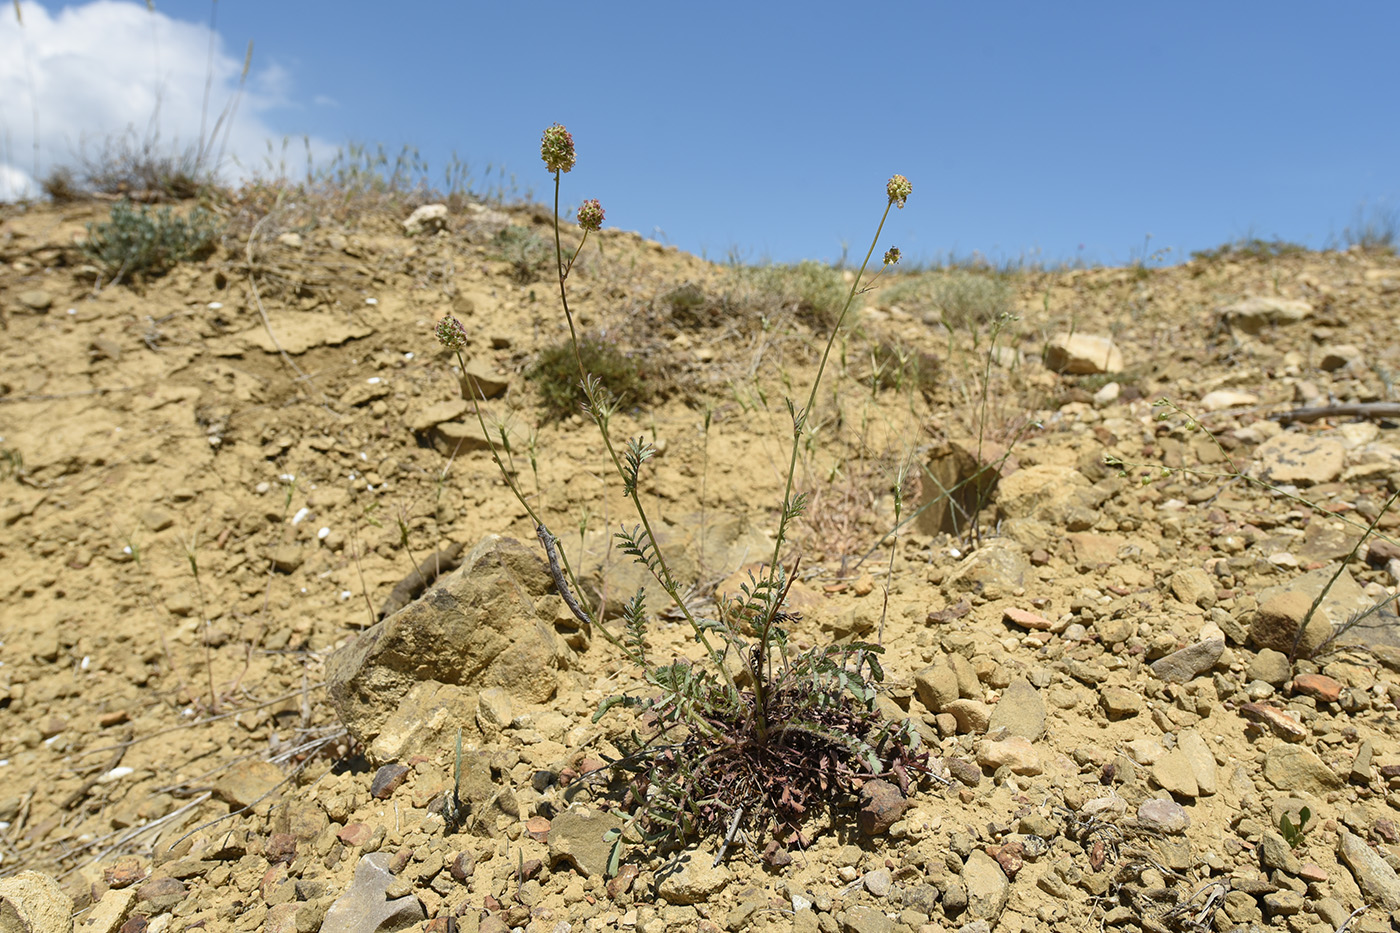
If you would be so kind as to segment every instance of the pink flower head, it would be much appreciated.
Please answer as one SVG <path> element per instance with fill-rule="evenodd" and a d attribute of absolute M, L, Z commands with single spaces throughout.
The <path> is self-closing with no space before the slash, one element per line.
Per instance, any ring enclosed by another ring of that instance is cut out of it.
<path fill-rule="evenodd" d="M 583 201 L 577 213 L 577 220 L 579 227 L 586 231 L 599 231 L 604 219 L 604 210 L 597 198 Z"/>
<path fill-rule="evenodd" d="M 552 172 L 568 172 L 574 167 L 576 160 L 574 143 L 571 135 L 562 124 L 556 123 L 547 128 L 543 135 L 541 147 L 541 156 L 548 169 Z"/>
<path fill-rule="evenodd" d="M 891 177 L 887 183 L 887 194 L 890 202 L 901 210 L 912 191 L 912 185 L 904 175 L 896 174 Z"/>

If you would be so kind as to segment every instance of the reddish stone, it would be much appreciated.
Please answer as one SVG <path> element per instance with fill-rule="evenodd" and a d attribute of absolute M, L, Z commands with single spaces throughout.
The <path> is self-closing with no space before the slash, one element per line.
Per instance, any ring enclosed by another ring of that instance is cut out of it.
<path fill-rule="evenodd" d="M 1266 725 L 1279 737 L 1287 741 L 1294 742 L 1301 741 L 1307 737 L 1307 731 L 1295 717 L 1285 711 L 1258 703 L 1247 703 L 1240 706 L 1238 711 L 1241 716 L 1252 721 Z"/>
<path fill-rule="evenodd" d="M 909 802 L 894 784 L 877 779 L 868 782 L 861 788 L 861 793 L 866 802 L 865 806 L 859 811 L 857 818 L 858 825 L 865 835 L 872 836 L 883 834 L 900 818 L 909 806 Z"/>
<path fill-rule="evenodd" d="M 525 825 L 526 832 L 535 840 L 541 842 L 546 841 L 551 827 L 550 821 L 546 818 L 542 816 L 534 816 L 529 819 Z"/>
<path fill-rule="evenodd" d="M 264 850 L 266 856 L 270 862 L 290 862 L 295 858 L 297 847 L 297 838 L 287 833 L 272 833 L 269 838 Z"/>
<path fill-rule="evenodd" d="M 1323 883 L 1328 880 L 1328 875 L 1325 869 L 1315 863 L 1309 862 L 1303 864 L 1298 873 L 1298 877 L 1305 881 Z"/>
<path fill-rule="evenodd" d="M 628 863 L 621 866 L 617 875 L 607 881 L 606 890 L 609 897 L 614 900 L 628 891 L 639 874 L 639 869 L 637 865 Z"/>
<path fill-rule="evenodd" d="M 343 843 L 349 846 L 360 847 L 367 843 L 373 835 L 373 830 L 364 822 L 353 822 L 342 828 L 337 834 L 337 838 Z"/>
<path fill-rule="evenodd" d="M 125 857 L 118 860 L 116 864 L 105 869 L 103 873 L 103 880 L 112 888 L 123 888 L 146 878 L 148 873 L 136 857 Z"/>
<path fill-rule="evenodd" d="M 1004 619 L 1023 628 L 1039 631 L 1048 631 L 1053 623 L 1041 615 L 1025 610 L 1017 608 L 1007 608 L 1004 612 Z"/>
<path fill-rule="evenodd" d="M 460 883 L 468 880 L 473 876 L 476 864 L 476 860 L 474 854 L 468 850 L 458 853 L 452 860 L 450 864 L 450 873 L 454 880 Z"/>
<path fill-rule="evenodd" d="M 1332 678 L 1319 674 L 1298 674 L 1293 681 L 1293 688 L 1294 692 L 1310 696 L 1320 701 L 1330 702 L 1337 702 L 1340 697 L 1342 685 Z"/>
<path fill-rule="evenodd" d="M 406 766 L 398 764 L 389 764 L 381 767 L 376 773 L 371 782 L 371 795 L 377 799 L 386 799 L 392 795 L 405 780 L 409 770 Z"/>
<path fill-rule="evenodd" d="M 100 716 L 99 723 L 102 728 L 107 728 L 128 722 L 130 717 L 128 710 L 117 710 Z"/>
<path fill-rule="evenodd" d="M 999 847 L 990 847 L 987 851 L 998 863 L 1009 880 L 1014 880 L 1018 872 L 1024 865 L 1024 845 L 1018 841 L 1014 841 Z"/>

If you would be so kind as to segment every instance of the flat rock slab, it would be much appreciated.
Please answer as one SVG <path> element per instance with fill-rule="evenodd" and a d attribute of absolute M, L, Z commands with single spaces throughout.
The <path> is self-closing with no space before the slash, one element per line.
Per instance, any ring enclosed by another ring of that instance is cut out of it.
<path fill-rule="evenodd" d="M 57 882 L 47 875 L 33 871 L 23 871 L 0 880 L 0 928 L 21 930 L 25 933 L 70 933 L 73 928 L 72 914 L 74 907 L 72 899 L 62 891 Z"/>
<path fill-rule="evenodd" d="M 1339 846 L 1339 857 L 1351 871 L 1367 900 L 1377 903 L 1387 911 L 1400 910 L 1400 878 L 1387 862 L 1360 837 L 1343 830 Z"/>
<path fill-rule="evenodd" d="M 387 892 L 395 878 L 388 869 L 392 858 L 389 853 L 379 852 L 363 856 L 357 865 L 350 886 L 328 909 L 320 929 L 324 933 L 389 933 L 409 927 L 426 919 L 422 906 L 416 897 L 408 896 L 388 900 Z"/>
<path fill-rule="evenodd" d="M 275 344 L 266 327 L 258 325 L 219 341 L 215 353 L 222 356 L 238 355 L 247 350 L 260 350 L 266 353 L 278 353 L 278 346 L 289 355 L 299 355 L 317 347 L 336 346 L 374 334 L 374 327 L 350 319 L 321 312 L 277 312 L 270 320 L 276 339 Z"/>
<path fill-rule="evenodd" d="M 613 844 L 603 838 L 609 830 L 621 830 L 624 824 L 623 820 L 614 814 L 576 806 L 556 815 L 551 821 L 547 839 L 551 862 L 567 861 L 585 878 L 604 877 Z"/>
<path fill-rule="evenodd" d="M 1345 463 L 1346 450 L 1342 442 L 1331 437 L 1285 433 L 1268 440 L 1255 451 L 1256 472 L 1262 480 L 1277 484 L 1320 484 L 1334 481 L 1341 473 Z"/>
<path fill-rule="evenodd" d="M 1154 675 L 1168 683 L 1186 683 L 1198 676 L 1209 671 L 1223 654 L 1225 643 L 1224 638 L 1214 638 L 1195 643 L 1162 658 L 1152 664 L 1151 669 Z"/>

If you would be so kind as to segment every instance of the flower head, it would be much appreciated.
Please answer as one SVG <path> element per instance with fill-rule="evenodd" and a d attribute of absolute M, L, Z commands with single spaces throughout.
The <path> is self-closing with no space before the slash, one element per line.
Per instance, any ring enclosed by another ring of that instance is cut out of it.
<path fill-rule="evenodd" d="M 446 349 L 453 351 L 461 351 L 466 347 L 467 336 L 462 324 L 456 318 L 449 315 L 438 322 L 435 329 L 435 333 L 438 340 Z"/>
<path fill-rule="evenodd" d="M 600 203 L 597 199 L 584 200 L 577 213 L 577 220 L 579 227 L 586 231 L 599 231 L 603 222 L 605 213 Z"/>
<path fill-rule="evenodd" d="M 912 185 L 904 175 L 896 174 L 891 177 L 887 183 L 887 194 L 890 202 L 902 209 L 912 190 Z"/>
<path fill-rule="evenodd" d="M 552 172 L 568 172 L 574 167 L 576 160 L 574 143 L 571 135 L 562 124 L 556 123 L 547 128 L 543 135 L 541 147 L 541 156 L 548 169 Z"/>
<path fill-rule="evenodd" d="M 891 247 L 884 255 L 884 265 L 897 264 L 901 257 L 901 250 L 897 247 Z"/>

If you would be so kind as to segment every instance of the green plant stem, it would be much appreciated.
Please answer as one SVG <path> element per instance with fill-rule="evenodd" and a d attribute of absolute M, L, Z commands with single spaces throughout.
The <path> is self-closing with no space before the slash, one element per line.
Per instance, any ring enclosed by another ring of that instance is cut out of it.
<path fill-rule="evenodd" d="M 698 640 L 737 698 L 739 692 L 731 674 L 680 594 L 659 546 L 636 484 L 625 481 L 628 475 L 609 435 L 607 424 L 608 419 L 600 405 L 581 357 L 578 335 L 567 297 L 566 278 L 574 260 L 564 265 L 559 222 L 559 197 L 561 172 L 555 171 L 554 228 L 561 303 L 570 333 L 571 341 L 590 413 L 598 427 L 606 449 L 618 473 L 623 477 L 628 496 L 639 518 L 657 561 L 656 578 L 690 625 Z"/>
<path fill-rule="evenodd" d="M 774 552 L 767 579 L 770 593 L 777 592 L 782 572 L 780 558 L 789 522 L 794 516 L 793 490 L 798 456 L 805 423 L 815 403 L 822 377 L 837 336 L 858 292 L 861 280 L 876 248 L 890 209 L 894 202 L 890 200 L 887 204 L 864 260 L 853 281 L 845 303 L 833 326 L 824 349 L 805 407 L 800 410 L 794 410 L 789 399 L 789 407 L 793 422 L 793 438 L 779 523 L 775 536 Z M 767 691 L 761 671 L 755 671 L 755 711 L 760 742 L 767 738 L 765 707 Z M 767 644 L 775 617 L 780 607 L 777 600 L 771 602 L 760 627 L 760 645 Z"/>
<path fill-rule="evenodd" d="M 501 459 L 487 427 L 476 394 L 468 392 L 475 416 L 491 451 L 492 457 L 510 490 L 537 528 L 545 528 L 543 521 L 523 493 Z M 593 617 L 593 613 L 586 603 L 580 602 L 584 612 L 589 615 L 592 626 L 598 630 L 609 643 L 621 650 L 631 662 L 641 665 L 641 658 L 604 626 L 600 620 Z M 564 551 L 560 548 L 557 552 L 565 576 L 576 593 L 583 592 Z M 460 351 L 454 351 L 460 367 L 466 373 L 466 363 Z M 475 382 L 468 377 L 467 384 L 475 387 Z"/>

